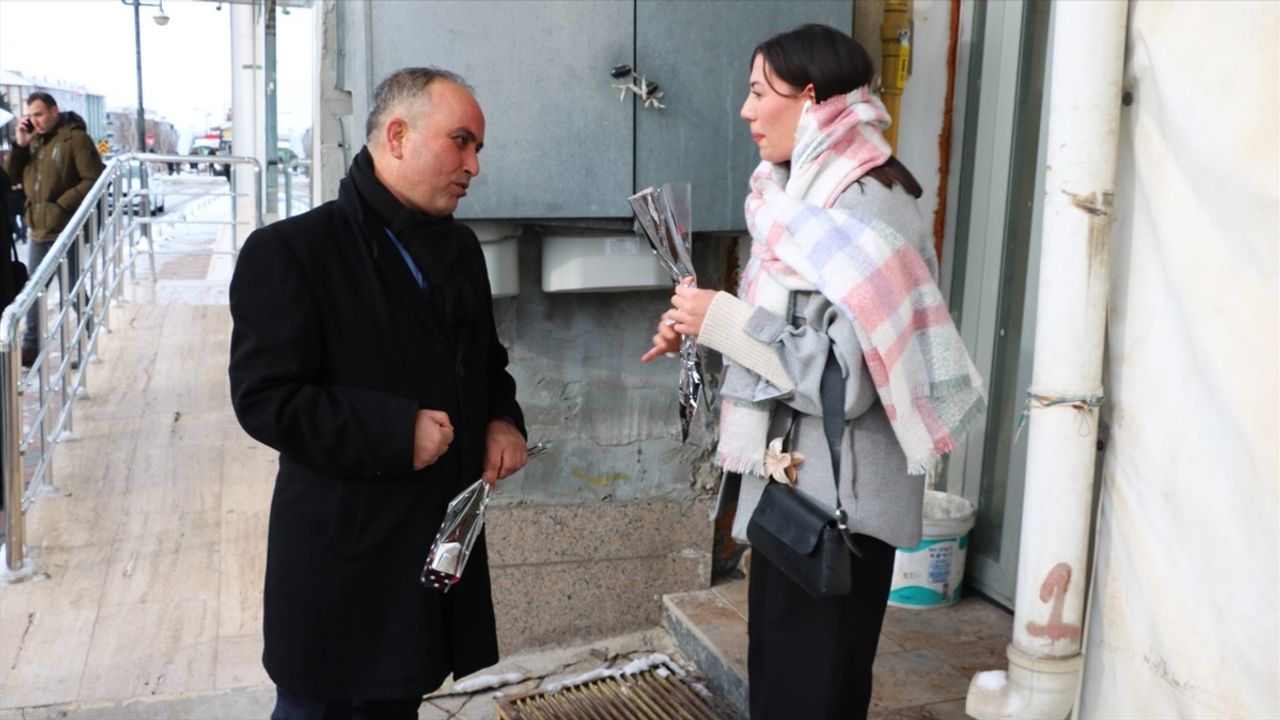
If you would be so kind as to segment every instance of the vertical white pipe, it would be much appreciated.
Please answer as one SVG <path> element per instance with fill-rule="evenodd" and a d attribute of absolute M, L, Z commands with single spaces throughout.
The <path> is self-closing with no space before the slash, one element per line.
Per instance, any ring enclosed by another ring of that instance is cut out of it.
<path fill-rule="evenodd" d="M 258 203 L 257 208 L 259 216 L 266 210 L 266 185 L 268 172 L 267 127 L 267 109 L 266 102 L 267 84 L 266 25 L 265 2 L 256 0 L 253 4 L 254 90 L 253 102 L 254 112 L 254 147 L 252 156 L 258 160 L 259 166 L 257 182 Z M 276 220 L 276 216 L 267 216 L 267 222 Z"/>
<path fill-rule="evenodd" d="M 275 0 L 267 0 L 264 12 L 263 51 L 264 67 L 263 76 L 264 98 L 263 103 L 265 171 L 265 212 L 279 216 L 278 198 L 280 165 L 279 164 L 279 149 L 277 103 L 277 86 L 278 72 L 276 51 L 277 47 L 277 9 Z"/>
<path fill-rule="evenodd" d="M 262 162 L 259 151 L 259 135 L 265 135 L 265 124 L 260 122 L 258 102 L 259 76 L 263 74 L 263 68 L 259 58 L 255 17 L 256 9 L 252 4 L 231 3 L 230 8 L 232 80 L 232 113 L 233 129 L 232 154 L 239 157 L 257 157 Z M 243 196 L 235 201 L 236 236 L 235 242 L 238 247 L 255 225 L 255 177 L 251 166 L 243 164 L 231 165 L 234 190 Z M 263 202 L 260 196 L 256 202 Z"/>
<path fill-rule="evenodd" d="M 1097 399 L 1102 397 L 1102 360 L 1108 286 L 1110 233 L 1120 116 L 1127 6 L 1127 0 L 1055 3 L 1044 206 L 1034 364 L 1030 406 L 1027 468 L 1009 671 L 977 674 L 970 688 L 965 712 L 977 718 L 1066 718 L 1074 702 L 1079 675 L 1098 416 Z"/>

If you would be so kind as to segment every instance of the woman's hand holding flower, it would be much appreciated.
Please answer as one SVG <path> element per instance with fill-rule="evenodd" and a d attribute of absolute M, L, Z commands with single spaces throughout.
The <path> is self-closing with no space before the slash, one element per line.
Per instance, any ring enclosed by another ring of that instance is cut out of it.
<path fill-rule="evenodd" d="M 641 357 L 641 362 L 649 362 L 661 355 L 677 352 L 680 348 L 682 335 L 698 335 L 701 331 L 702 325 L 708 309 L 717 291 L 692 287 L 688 281 L 678 284 L 671 299 L 672 307 L 662 315 L 655 334 L 652 339 L 653 347 Z"/>
<path fill-rule="evenodd" d="M 715 290 L 692 288 L 683 284 L 677 286 L 671 300 L 672 308 L 664 317 L 668 316 L 674 321 L 673 330 L 682 335 L 696 335 L 700 334 L 706 314 L 716 294 Z"/>

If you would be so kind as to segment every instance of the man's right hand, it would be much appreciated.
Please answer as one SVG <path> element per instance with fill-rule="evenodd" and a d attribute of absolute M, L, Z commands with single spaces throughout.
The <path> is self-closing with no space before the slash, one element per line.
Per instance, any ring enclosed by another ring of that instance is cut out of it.
<path fill-rule="evenodd" d="M 15 137 L 16 144 L 20 146 L 25 147 L 29 144 L 34 134 L 34 129 L 28 131 L 27 127 L 30 122 L 29 116 L 23 115 L 16 124 Z"/>
<path fill-rule="evenodd" d="M 434 463 L 446 452 L 454 437 L 454 429 L 446 412 L 437 410 L 423 409 L 418 411 L 415 423 L 413 468 L 418 470 Z"/>

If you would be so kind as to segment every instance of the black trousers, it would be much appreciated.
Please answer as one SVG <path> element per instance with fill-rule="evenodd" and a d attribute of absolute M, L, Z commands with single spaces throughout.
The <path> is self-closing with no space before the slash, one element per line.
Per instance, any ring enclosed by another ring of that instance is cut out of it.
<path fill-rule="evenodd" d="M 853 560 L 854 591 L 847 597 L 815 600 L 759 552 L 753 552 L 749 576 L 749 646 L 748 659 L 750 720 L 813 720 L 866 718 L 871 698 L 872 670 L 892 579 L 895 548 L 877 539 L 857 534 L 855 540 L 863 556 Z"/>
<path fill-rule="evenodd" d="M 422 697 L 388 700 L 326 699 L 297 695 L 277 686 L 277 703 L 271 715 L 271 720 L 416 720 Z"/>

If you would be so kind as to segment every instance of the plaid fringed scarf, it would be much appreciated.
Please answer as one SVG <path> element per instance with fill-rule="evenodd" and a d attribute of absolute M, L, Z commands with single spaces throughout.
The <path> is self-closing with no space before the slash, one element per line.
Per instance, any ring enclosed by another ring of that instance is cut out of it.
<path fill-rule="evenodd" d="M 831 207 L 852 182 L 887 160 L 891 152 L 880 131 L 889 123 L 882 104 L 865 87 L 803 109 L 790 171 L 765 161 L 753 174 L 745 213 L 753 241 L 751 259 L 744 270 L 740 296 L 750 304 L 785 316 L 789 292 L 818 290 L 853 323 L 869 371 L 912 474 L 926 473 L 985 408 L 981 380 L 956 330 L 935 281 L 916 249 L 893 229 L 874 219 Z M 761 473 L 773 403 L 723 399 L 717 463 L 731 471 Z"/>

